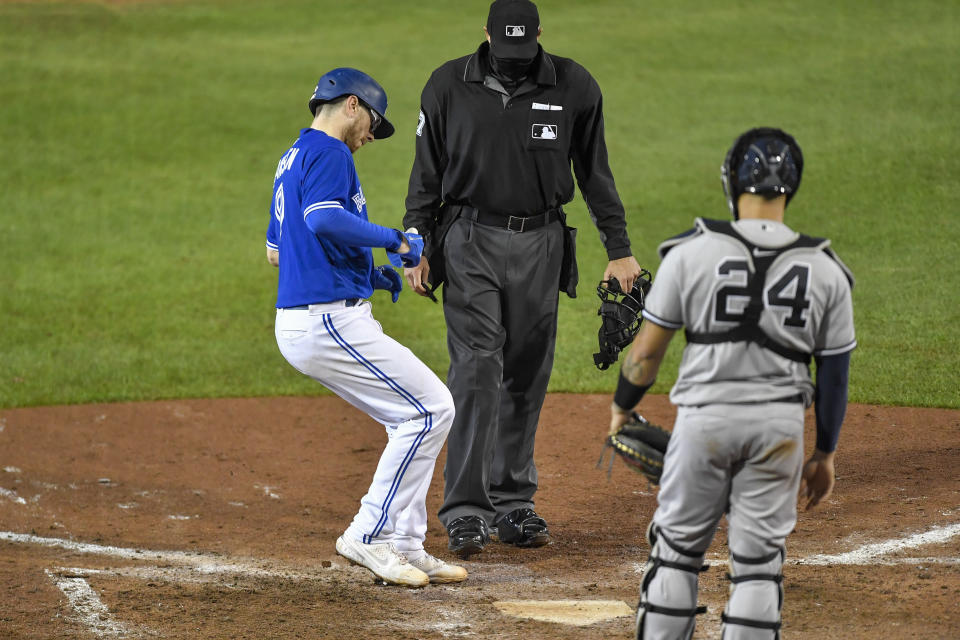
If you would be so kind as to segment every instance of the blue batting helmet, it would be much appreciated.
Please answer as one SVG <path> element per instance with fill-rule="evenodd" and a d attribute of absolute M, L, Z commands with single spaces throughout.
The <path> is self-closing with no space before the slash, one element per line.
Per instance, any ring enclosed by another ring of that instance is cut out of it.
<path fill-rule="evenodd" d="M 359 70 L 351 68 L 337 68 L 326 73 L 319 79 L 314 93 L 309 103 L 310 112 L 315 115 L 318 105 L 346 95 L 354 95 L 368 107 L 383 119 L 374 131 L 374 139 L 382 139 L 391 136 L 395 130 L 394 126 L 386 119 L 385 112 L 387 108 L 387 97 L 385 91 L 373 78 Z"/>
<path fill-rule="evenodd" d="M 752 129 L 739 136 L 730 149 L 721 168 L 721 178 L 729 208 L 735 220 L 739 217 L 737 202 L 741 194 L 750 193 L 773 198 L 784 194 L 788 204 L 796 192 L 800 183 L 803 167 L 803 156 L 799 146 L 793 137 L 780 129 L 765 127 Z"/>

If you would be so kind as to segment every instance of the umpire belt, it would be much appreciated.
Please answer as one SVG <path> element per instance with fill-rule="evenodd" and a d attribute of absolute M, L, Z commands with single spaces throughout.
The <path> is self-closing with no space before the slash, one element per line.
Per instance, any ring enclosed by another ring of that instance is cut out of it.
<path fill-rule="evenodd" d="M 528 216 L 516 216 L 484 211 L 469 207 L 463 207 L 461 215 L 482 225 L 501 228 L 516 232 L 532 231 L 559 220 L 561 212 L 559 208 L 550 209 L 544 212 Z"/>

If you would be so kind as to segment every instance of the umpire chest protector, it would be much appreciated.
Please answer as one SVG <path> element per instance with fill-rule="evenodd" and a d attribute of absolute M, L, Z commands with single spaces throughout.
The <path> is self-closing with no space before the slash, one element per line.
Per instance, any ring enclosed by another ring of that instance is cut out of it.
<path fill-rule="evenodd" d="M 750 298 L 738 325 L 725 331 L 709 332 L 696 332 L 685 330 L 687 343 L 704 344 L 716 344 L 726 342 L 753 342 L 790 360 L 808 365 L 813 354 L 794 349 L 779 343 L 766 334 L 759 325 L 760 317 L 765 307 L 764 292 L 767 273 L 772 264 L 784 253 L 797 249 L 822 250 L 839 265 L 852 283 L 852 275 L 829 247 L 830 241 L 825 238 L 816 238 L 802 234 L 790 244 L 778 248 L 761 247 L 742 236 L 730 221 L 724 221 L 698 218 L 694 229 L 664 242 L 659 248 L 661 259 L 676 245 L 704 233 L 722 234 L 742 246 L 749 269 L 747 284 L 742 293 Z"/>

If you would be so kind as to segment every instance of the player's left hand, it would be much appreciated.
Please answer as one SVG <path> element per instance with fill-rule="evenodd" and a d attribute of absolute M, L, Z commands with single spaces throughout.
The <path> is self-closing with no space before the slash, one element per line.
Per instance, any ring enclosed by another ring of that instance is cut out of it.
<path fill-rule="evenodd" d="M 402 289 L 402 279 L 399 273 L 387 265 L 382 265 L 375 268 L 374 273 L 374 281 L 373 283 L 374 289 L 381 289 L 390 291 L 392 295 L 392 302 L 396 303 Z"/>
<path fill-rule="evenodd" d="M 602 280 L 609 280 L 616 277 L 621 287 L 621 291 L 628 292 L 632 291 L 634 280 L 640 275 L 643 270 L 636 260 L 632 255 L 627 257 L 611 260 L 606 267 Z"/>
<path fill-rule="evenodd" d="M 419 264 L 424 246 L 424 240 L 422 235 L 413 233 L 402 233 L 403 241 L 400 247 L 395 251 L 387 251 L 387 255 L 390 263 L 396 267 L 413 267 Z"/>
<path fill-rule="evenodd" d="M 615 431 L 609 434 L 605 440 L 604 453 L 608 447 L 634 470 L 646 477 L 651 484 L 659 485 L 663 469 L 664 459 L 671 435 L 668 431 L 648 421 L 637 413 L 630 413 Z M 603 454 L 597 465 L 602 461 Z"/>
<path fill-rule="evenodd" d="M 624 411 L 614 403 L 611 403 L 611 420 L 608 432 L 608 435 L 615 435 L 628 420 L 630 416 L 630 412 Z"/>

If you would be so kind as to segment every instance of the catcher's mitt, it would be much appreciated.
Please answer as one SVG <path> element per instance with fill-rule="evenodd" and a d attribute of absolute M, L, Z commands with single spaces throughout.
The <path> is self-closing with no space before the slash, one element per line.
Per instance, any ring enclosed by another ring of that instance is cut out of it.
<path fill-rule="evenodd" d="M 644 476 L 653 484 L 659 484 L 663 468 L 663 462 L 671 434 L 666 430 L 648 421 L 637 413 L 632 413 L 629 419 L 615 434 L 609 435 L 606 439 L 604 448 L 597 466 L 599 466 L 607 447 L 612 448 L 614 453 L 626 462 L 630 467 Z M 610 467 L 613 463 L 613 454 L 611 454 Z"/>

